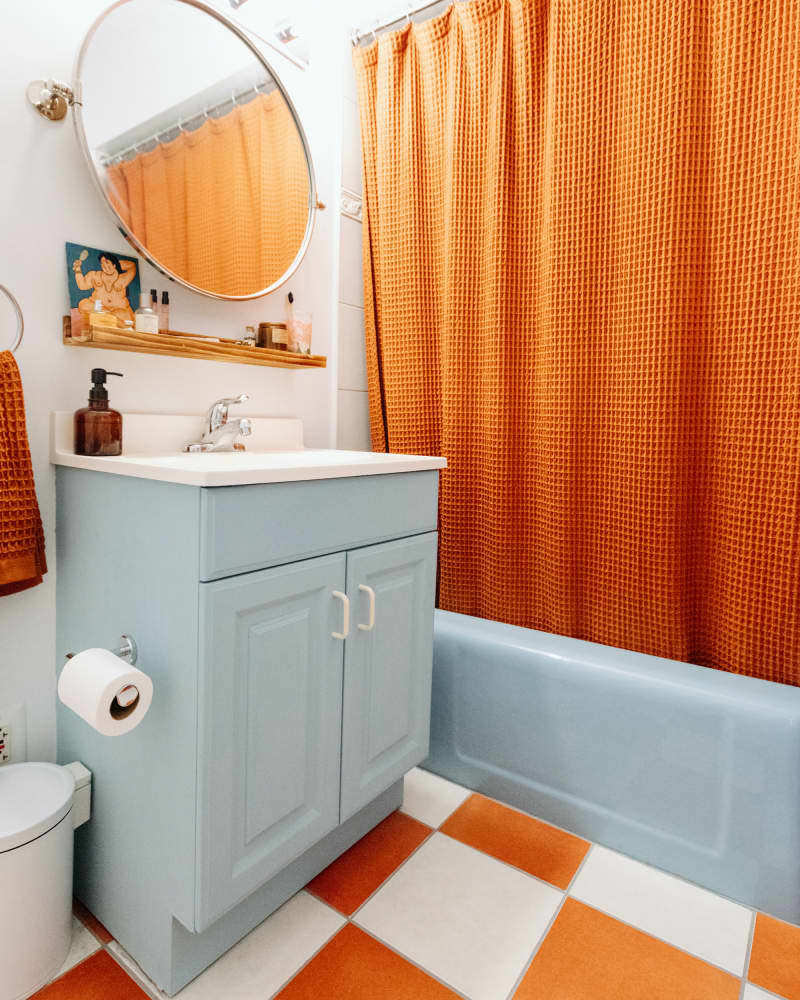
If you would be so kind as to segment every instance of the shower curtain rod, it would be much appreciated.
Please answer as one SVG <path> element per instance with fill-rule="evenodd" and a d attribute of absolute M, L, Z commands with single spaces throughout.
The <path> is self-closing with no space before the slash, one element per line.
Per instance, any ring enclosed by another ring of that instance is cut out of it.
<path fill-rule="evenodd" d="M 427 0 L 429 1 L 418 5 L 413 4 L 402 11 L 384 19 L 379 19 L 372 27 L 358 28 L 354 30 L 351 37 L 352 45 L 356 46 L 366 39 L 374 41 L 378 34 L 406 22 L 410 22 L 411 18 L 425 11 L 431 11 L 431 17 L 435 13 L 434 8 L 444 9 L 450 5 L 451 0 Z"/>

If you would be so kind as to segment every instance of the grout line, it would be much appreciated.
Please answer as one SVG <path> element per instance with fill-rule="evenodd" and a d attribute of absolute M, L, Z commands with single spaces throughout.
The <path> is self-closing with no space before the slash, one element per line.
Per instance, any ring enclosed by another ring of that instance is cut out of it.
<path fill-rule="evenodd" d="M 375 933 L 358 924 L 354 924 L 357 928 L 368 936 L 372 938 L 407 962 L 421 971 L 428 977 L 433 979 L 463 1000 L 474 1000 L 467 995 L 463 993 L 450 983 L 445 980 L 401 951 L 395 946 L 390 944 Z"/>
<path fill-rule="evenodd" d="M 596 843 L 584 836 L 527 811 L 510 803 L 493 797 L 479 790 L 464 786 L 431 770 L 429 773 L 467 791 L 472 795 L 477 795 L 511 810 L 523 816 L 534 820 L 574 838 L 578 839 L 590 844 Z M 469 796 L 456 809 L 460 808 L 468 800 Z"/>
<path fill-rule="evenodd" d="M 432 837 L 439 829 L 429 828 L 429 832 L 421 843 L 390 873 L 356 909 L 347 917 L 348 921 L 354 921 L 357 915 L 383 887 L 387 885 L 397 874 L 418 852 Z"/>
<path fill-rule="evenodd" d="M 337 910 L 313 894 L 309 893 L 312 897 L 325 905 L 341 919 L 344 921 L 341 925 L 337 927 L 309 957 L 283 981 L 269 996 L 268 1000 L 272 1000 L 317 957 L 339 933 L 343 931 L 349 922 L 347 918 Z M 304 888 L 297 893 L 306 891 Z"/>
<path fill-rule="evenodd" d="M 572 886 L 593 850 L 594 845 L 590 843 L 589 847 L 573 875 L 567 887 L 563 892 L 561 900 L 539 940 L 535 943 L 532 953 L 524 965 L 508 996 L 507 1000 L 511 1000 L 521 984 L 542 945 L 549 934 L 569 895 Z"/>
<path fill-rule="evenodd" d="M 756 918 L 756 913 L 752 912 L 751 925 L 749 931 L 742 977 L 739 1000 L 743 1000 L 748 979 L 750 961 L 755 930 Z"/>
<path fill-rule="evenodd" d="M 529 878 L 538 883 L 552 890 L 565 894 L 568 890 L 560 887 L 528 871 L 478 848 L 471 844 L 450 835 L 438 829 L 436 832 L 450 840 L 474 851 L 497 862 L 510 869 Z M 593 846 L 590 842 L 587 849 L 576 872 L 581 869 Z M 571 886 L 574 876 L 569 881 L 568 886 Z"/>
<path fill-rule="evenodd" d="M 767 917 L 772 915 L 738 899 L 702 885 L 680 874 L 658 866 L 648 861 L 644 861 L 618 848 L 602 842 L 591 840 L 584 835 L 568 829 L 502 800 L 495 798 L 475 789 L 470 789 L 471 792 L 516 812 L 523 816 L 541 823 L 574 838 L 581 840 L 593 846 L 598 846 L 627 860 L 651 869 L 685 884 L 697 890 L 711 895 L 751 912 L 763 912 Z M 436 772 L 429 772 L 460 787 L 467 788 Z M 800 926 L 779 917 L 772 917 L 791 926 Z"/>
<path fill-rule="evenodd" d="M 650 938 L 666 945 L 682 953 L 716 969 L 735 979 L 741 979 L 743 975 L 731 971 L 700 955 L 657 935 L 610 912 L 593 903 L 589 903 L 579 897 L 571 896 L 575 901 L 608 917 L 625 926 L 629 927 Z"/>
<path fill-rule="evenodd" d="M 744 988 L 748 984 L 761 991 L 764 995 L 772 1000 L 786 1000 L 786 998 L 771 991 L 763 987 L 745 980 L 743 986 Z M 744 989 L 742 994 L 744 996 Z"/>

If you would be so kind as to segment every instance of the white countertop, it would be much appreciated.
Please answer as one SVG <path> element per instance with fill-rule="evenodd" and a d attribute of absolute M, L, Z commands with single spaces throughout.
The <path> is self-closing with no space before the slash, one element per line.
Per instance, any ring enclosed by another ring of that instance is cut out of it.
<path fill-rule="evenodd" d="M 188 453 L 179 450 L 187 440 L 199 440 L 203 421 L 201 416 L 143 414 L 123 414 L 123 454 L 115 457 L 97 457 L 76 455 L 73 450 L 72 413 L 62 411 L 51 414 L 51 462 L 56 465 L 202 487 L 260 484 L 419 471 L 444 468 L 447 460 L 439 457 L 302 448 L 302 422 L 292 419 L 251 417 L 254 433 L 245 440 L 247 451 Z"/>

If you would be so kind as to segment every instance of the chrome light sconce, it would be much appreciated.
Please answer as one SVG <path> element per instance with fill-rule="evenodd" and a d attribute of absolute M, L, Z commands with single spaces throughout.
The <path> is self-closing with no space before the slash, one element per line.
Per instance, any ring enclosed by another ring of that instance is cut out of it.
<path fill-rule="evenodd" d="M 50 121 L 62 121 L 66 116 L 69 108 L 76 104 L 80 105 L 81 101 L 72 88 L 63 83 L 51 79 L 46 81 L 42 80 L 31 81 L 26 90 L 26 95 L 29 102 L 40 115 Z"/>

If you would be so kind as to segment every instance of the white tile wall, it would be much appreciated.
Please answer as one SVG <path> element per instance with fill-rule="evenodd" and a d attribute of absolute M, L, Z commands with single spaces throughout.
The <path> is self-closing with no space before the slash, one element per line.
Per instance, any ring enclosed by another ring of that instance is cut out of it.
<path fill-rule="evenodd" d="M 342 214 L 340 242 L 339 335 L 337 416 L 337 447 L 349 450 L 371 450 L 364 339 L 364 307 L 362 261 L 362 223 Z M 342 171 L 342 188 L 352 195 L 362 195 L 360 127 L 349 44 L 344 59 Z"/>
<path fill-rule="evenodd" d="M 350 305 L 357 306 L 363 309 L 364 304 L 362 262 L 362 224 L 346 216 L 342 216 L 341 221 L 340 254 L 340 280 L 339 301 Z"/>
<path fill-rule="evenodd" d="M 363 451 L 371 451 L 371 444 L 369 423 L 368 392 L 339 389 L 338 394 L 338 413 L 337 448 L 348 450 Z"/>
<path fill-rule="evenodd" d="M 364 310 L 344 303 L 339 303 L 339 367 L 338 388 L 366 392 L 367 386 L 364 329 Z"/>

